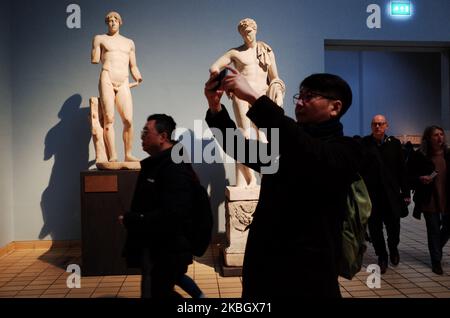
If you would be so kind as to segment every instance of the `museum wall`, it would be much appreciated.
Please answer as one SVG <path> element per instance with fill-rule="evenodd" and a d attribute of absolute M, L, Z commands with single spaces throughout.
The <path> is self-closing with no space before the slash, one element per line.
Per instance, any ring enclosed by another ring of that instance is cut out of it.
<path fill-rule="evenodd" d="M 13 240 L 13 193 L 12 189 L 13 185 L 12 148 L 11 105 L 12 107 L 11 92 L 11 67 L 10 44 L 11 40 L 10 35 L 10 15 L 11 15 L 9 2 L 2 1 L 0 4 L 0 43 L 2 43 L 0 51 L 0 94 L 1 98 L 0 107 L 0 197 L 0 248 Z"/>
<path fill-rule="evenodd" d="M 259 26 L 257 38 L 270 44 L 275 51 L 279 74 L 287 86 L 285 108 L 288 115 L 293 116 L 292 94 L 296 94 L 300 80 L 311 73 L 325 71 L 324 39 L 349 40 L 447 41 L 450 37 L 449 0 L 415 1 L 416 12 L 412 19 L 405 21 L 394 21 L 384 12 L 389 1 L 381 0 L 283 0 L 277 1 L 257 0 L 166 0 L 162 1 L 82 0 L 77 1 L 47 0 L 16 0 L 10 2 L 12 7 L 12 68 L 12 113 L 11 117 L 13 169 L 14 181 L 10 183 L 14 194 L 14 240 L 58 239 L 80 239 L 80 197 L 79 172 L 93 166 L 94 151 L 90 135 L 88 117 L 88 97 L 98 96 L 97 85 L 100 66 L 90 64 L 91 41 L 94 35 L 106 32 L 104 17 L 109 10 L 117 10 L 125 20 L 120 33 L 134 40 L 136 46 L 137 62 L 145 81 L 140 87 L 133 89 L 135 135 L 134 154 L 143 159 L 146 155 L 140 148 L 139 134 L 149 114 L 162 112 L 172 115 L 181 127 L 194 130 L 196 121 L 204 119 L 206 104 L 202 92 L 210 64 L 228 49 L 242 44 L 242 40 L 236 29 L 238 21 L 245 17 L 253 17 Z M 234 183 L 234 165 L 217 163 L 212 165 L 196 164 L 202 183 L 209 186 L 216 211 L 217 231 L 222 232 L 225 226 L 223 202 L 225 185 Z M 381 29 L 369 29 L 366 23 L 368 15 L 366 8 L 371 2 L 381 6 Z M 81 7 L 81 29 L 68 29 L 66 7 L 75 2 Z M 121 157 L 121 122 L 116 117 L 116 140 Z M 206 144 L 200 133 L 191 138 Z M 7 168 L 2 169 L 2 176 L 7 176 Z M 225 106 L 230 107 L 231 102 L 225 99 Z M 2 121 L 5 106 L 2 105 Z"/>
<path fill-rule="evenodd" d="M 375 114 L 384 114 L 387 118 L 390 125 L 388 133 L 395 136 L 404 135 L 421 135 L 425 126 L 437 123 L 441 124 L 441 54 L 434 52 L 390 52 L 368 51 L 326 51 L 325 68 L 327 72 L 340 74 L 350 82 L 354 93 L 353 105 L 342 121 L 344 125 L 346 135 L 366 135 L 371 133 L 370 122 Z"/>

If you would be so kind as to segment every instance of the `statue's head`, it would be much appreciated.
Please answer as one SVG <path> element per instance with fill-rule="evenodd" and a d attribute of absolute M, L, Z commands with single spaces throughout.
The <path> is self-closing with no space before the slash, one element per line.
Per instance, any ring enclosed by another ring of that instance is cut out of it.
<path fill-rule="evenodd" d="M 257 29 L 257 26 L 256 21 L 250 18 L 246 18 L 242 20 L 239 23 L 237 28 L 239 33 L 242 35 L 244 31 L 248 28 L 252 28 L 256 33 Z"/>
<path fill-rule="evenodd" d="M 119 23 L 119 25 L 122 25 L 122 19 L 119 13 L 115 12 L 116 11 L 112 11 L 108 13 L 105 18 L 105 22 L 107 25 L 111 17 L 112 18 L 116 18 Z"/>

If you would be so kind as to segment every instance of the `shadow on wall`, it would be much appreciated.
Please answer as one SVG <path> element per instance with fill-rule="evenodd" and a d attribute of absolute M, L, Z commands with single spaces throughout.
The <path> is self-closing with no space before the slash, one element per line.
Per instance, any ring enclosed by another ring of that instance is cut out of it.
<path fill-rule="evenodd" d="M 211 143 L 216 141 L 213 139 L 196 139 L 194 132 L 190 129 L 180 136 L 180 141 L 188 152 L 192 165 L 198 176 L 202 185 L 209 190 L 211 204 L 214 220 L 213 235 L 218 234 L 219 207 L 225 200 L 225 187 L 229 185 L 229 180 L 225 178 L 225 169 L 223 163 L 206 163 L 202 158 L 202 162 L 194 162 L 194 152 L 197 148 L 202 151 Z M 216 144 L 216 149 L 220 149 L 220 146 Z"/>
<path fill-rule="evenodd" d="M 54 162 L 48 186 L 41 195 L 41 206 L 44 223 L 39 235 L 39 240 L 50 236 L 53 241 L 60 240 L 77 240 L 81 238 L 80 201 L 80 171 L 88 169 L 89 165 L 89 144 L 91 136 L 89 120 L 89 108 L 81 108 L 82 98 L 79 94 L 74 94 L 65 101 L 58 114 L 60 121 L 50 129 L 45 138 L 44 161 L 50 160 L 54 156 Z"/>

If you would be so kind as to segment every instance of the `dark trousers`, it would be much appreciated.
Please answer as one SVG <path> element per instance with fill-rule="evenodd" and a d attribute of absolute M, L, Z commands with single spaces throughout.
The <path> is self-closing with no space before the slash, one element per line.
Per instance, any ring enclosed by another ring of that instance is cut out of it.
<path fill-rule="evenodd" d="M 393 252 L 397 251 L 397 247 L 399 243 L 400 239 L 400 218 L 393 215 L 389 208 L 377 208 L 372 210 L 372 213 L 369 219 L 368 224 L 369 231 L 370 235 L 375 251 L 376 255 L 382 258 L 387 258 L 388 254 L 387 253 L 385 240 L 383 230 L 383 224 L 385 225 L 387 234 L 387 240 L 389 251 Z"/>
<path fill-rule="evenodd" d="M 183 259 L 182 255 L 174 254 L 152 254 L 146 247 L 142 252 L 141 271 L 142 276 L 141 285 L 141 298 L 159 298 L 172 299 L 181 298 L 181 295 L 174 291 L 175 281 L 186 272 L 188 264 Z"/>
<path fill-rule="evenodd" d="M 177 285 L 186 292 L 193 298 L 200 298 L 203 293 L 196 283 L 192 278 L 185 274 L 183 275 L 177 279 L 176 284 Z"/>
<path fill-rule="evenodd" d="M 432 263 L 433 264 L 441 262 L 442 258 L 442 250 L 445 245 L 449 239 L 450 235 L 450 215 L 438 213 L 423 212 L 426 222 L 428 247 Z"/>

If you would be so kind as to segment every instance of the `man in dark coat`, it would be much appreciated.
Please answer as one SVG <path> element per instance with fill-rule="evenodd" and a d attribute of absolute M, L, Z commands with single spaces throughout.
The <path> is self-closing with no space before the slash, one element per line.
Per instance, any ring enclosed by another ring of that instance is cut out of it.
<path fill-rule="evenodd" d="M 372 203 L 372 212 L 368 224 L 369 232 L 375 252 L 378 257 L 378 263 L 380 267 L 381 273 L 385 273 L 388 266 L 388 253 L 386 247 L 383 231 L 383 224 L 386 226 L 389 257 L 393 265 L 398 265 L 400 258 L 398 247 L 400 239 L 400 218 L 406 216 L 408 212 L 407 207 L 410 202 L 410 193 L 407 180 L 406 166 L 404 158 L 404 153 L 400 141 L 394 137 L 385 135 L 388 127 L 388 123 L 384 115 L 377 115 L 373 117 L 371 124 L 372 134 L 363 138 L 361 142 L 363 148 L 364 156 L 361 170 L 361 174 L 367 186 Z"/>
<path fill-rule="evenodd" d="M 127 240 L 125 245 L 124 252 L 129 267 L 140 267 L 142 271 L 141 294 L 142 298 L 169 298 L 178 296 L 174 290 L 174 286 L 177 280 L 183 276 L 192 260 L 191 246 L 187 238 L 187 234 L 191 220 L 190 213 L 193 206 L 193 170 L 189 163 L 176 163 L 172 160 L 171 153 L 174 143 L 171 139 L 171 135 L 176 125 L 172 117 L 162 114 L 149 115 L 141 136 L 143 149 L 151 156 L 141 161 L 141 169 L 138 179 L 130 211 L 123 216 L 123 223 L 127 229 Z"/>
<path fill-rule="evenodd" d="M 351 183 L 356 177 L 360 153 L 359 145 L 351 139 L 343 136 L 343 128 L 339 120 L 351 105 L 352 95 L 349 85 L 339 77 L 331 74 L 313 74 L 301 83 L 299 93 L 295 97 L 297 123 L 285 115 L 283 109 L 268 98 L 255 92 L 242 75 L 230 67 L 229 73 L 218 90 L 213 90 L 217 74 L 213 74 L 204 87 L 209 106 L 206 119 L 211 128 L 219 128 L 224 137 L 226 129 L 237 127 L 220 101 L 223 92 L 231 93 L 253 105 L 246 115 L 260 128 L 268 128 L 269 146 L 274 149 L 275 143 L 279 143 L 279 154 L 278 171 L 271 174 L 263 174 L 259 200 L 250 229 L 245 252 L 243 270 L 243 298 L 289 297 L 289 291 L 295 290 L 295 298 L 316 297 L 340 298 L 337 263 L 340 257 L 342 244 L 341 233 L 347 192 Z M 248 151 L 244 164 L 259 172 L 262 168 L 261 162 L 250 162 Z M 218 140 L 226 150 L 227 140 Z M 279 138 L 274 138 L 275 129 L 279 131 Z M 249 149 L 251 141 L 247 140 L 245 150 Z"/>

